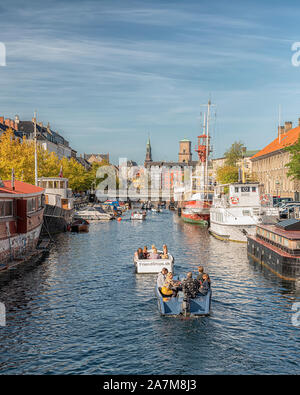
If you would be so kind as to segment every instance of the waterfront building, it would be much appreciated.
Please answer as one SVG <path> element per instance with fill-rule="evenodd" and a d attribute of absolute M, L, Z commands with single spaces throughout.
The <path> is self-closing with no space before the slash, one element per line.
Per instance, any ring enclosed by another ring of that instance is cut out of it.
<path fill-rule="evenodd" d="M 38 144 L 48 151 L 53 152 L 57 155 L 59 159 L 62 159 L 63 157 L 70 158 L 74 155 L 72 148 L 69 146 L 69 142 L 57 132 L 52 130 L 49 123 L 45 127 L 42 122 L 37 122 L 36 124 L 37 140 Z M 33 117 L 31 121 L 20 121 L 17 115 L 14 123 L 18 125 L 18 130 L 28 141 L 32 141 L 34 138 L 34 125 L 35 121 Z"/>
<path fill-rule="evenodd" d="M 290 161 L 290 153 L 285 150 L 285 148 L 296 143 L 298 139 L 300 131 L 300 117 L 298 127 L 293 128 L 292 122 L 285 122 L 285 125 L 278 128 L 278 137 L 257 153 L 251 157 L 253 175 L 260 183 L 264 185 L 263 189 L 263 193 L 273 195 L 271 196 L 290 197 L 297 201 L 300 200 L 300 182 L 287 176 L 288 170 L 286 166 Z"/>
<path fill-rule="evenodd" d="M 144 166 L 151 180 L 151 189 L 157 191 L 155 195 L 156 198 L 161 198 L 165 200 L 162 193 L 163 190 L 168 197 L 174 198 L 174 187 L 179 191 L 180 187 L 184 187 L 182 183 L 185 170 L 191 169 L 191 173 L 195 169 L 198 161 L 192 161 L 191 141 L 185 138 L 179 142 L 178 162 L 158 161 L 153 161 L 152 156 L 152 149 L 149 137 L 146 147 L 146 154 L 144 164 Z"/>
<path fill-rule="evenodd" d="M 88 161 L 88 162 L 92 164 L 93 163 L 102 163 L 104 161 L 108 163 L 109 163 L 109 153 L 105 154 L 88 154 L 84 153 L 84 159 Z"/>

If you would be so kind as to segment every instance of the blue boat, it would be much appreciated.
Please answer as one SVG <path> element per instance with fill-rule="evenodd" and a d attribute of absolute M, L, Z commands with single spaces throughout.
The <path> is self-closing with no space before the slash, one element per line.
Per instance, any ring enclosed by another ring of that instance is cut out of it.
<path fill-rule="evenodd" d="M 200 294 L 195 298 L 186 299 L 182 291 L 178 292 L 177 297 L 166 297 L 162 295 L 159 289 L 156 284 L 155 293 L 157 297 L 158 303 L 158 307 L 161 315 L 166 316 L 206 316 L 210 314 L 211 299 L 212 293 L 210 289 L 206 295 Z"/>

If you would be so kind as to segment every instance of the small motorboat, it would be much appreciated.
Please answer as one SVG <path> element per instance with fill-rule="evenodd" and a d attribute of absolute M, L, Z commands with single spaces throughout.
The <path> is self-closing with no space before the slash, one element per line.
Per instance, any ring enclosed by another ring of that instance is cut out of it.
<path fill-rule="evenodd" d="M 146 212 L 134 211 L 131 214 L 131 220 L 145 220 L 146 218 Z"/>
<path fill-rule="evenodd" d="M 136 255 L 135 254 L 134 259 L 135 269 L 137 274 L 147 274 L 160 273 L 163 268 L 167 268 L 169 272 L 173 272 L 174 262 L 174 257 L 170 254 L 168 254 L 168 259 L 137 259 Z M 159 255 L 160 254 L 164 253 L 162 251 L 158 251 Z M 148 251 L 152 253 L 152 250 Z"/>
<path fill-rule="evenodd" d="M 114 215 L 110 213 L 106 213 L 101 207 L 88 207 L 79 211 L 75 212 L 74 217 L 74 219 L 79 219 L 81 218 L 87 220 L 110 220 L 114 218 Z"/>
<path fill-rule="evenodd" d="M 72 222 L 70 226 L 71 231 L 74 232 L 89 232 L 89 222 L 86 220 L 82 218 L 78 218 L 78 219 Z"/>
<path fill-rule="evenodd" d="M 166 316 L 182 316 L 186 317 L 199 316 L 206 316 L 210 314 L 211 300 L 212 292 L 210 289 L 206 295 L 199 294 L 194 298 L 190 298 L 186 297 L 182 291 L 179 291 L 176 297 L 166 297 L 162 295 L 157 285 L 155 287 L 155 293 L 157 298 L 158 304 L 158 308 L 161 315 Z"/>

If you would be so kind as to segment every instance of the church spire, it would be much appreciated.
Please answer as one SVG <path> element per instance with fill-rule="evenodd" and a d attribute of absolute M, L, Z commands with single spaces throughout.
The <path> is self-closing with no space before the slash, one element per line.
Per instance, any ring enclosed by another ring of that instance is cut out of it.
<path fill-rule="evenodd" d="M 151 148 L 150 137 L 148 137 L 148 139 L 146 147 L 146 153 L 145 162 L 152 162 L 152 157 Z"/>

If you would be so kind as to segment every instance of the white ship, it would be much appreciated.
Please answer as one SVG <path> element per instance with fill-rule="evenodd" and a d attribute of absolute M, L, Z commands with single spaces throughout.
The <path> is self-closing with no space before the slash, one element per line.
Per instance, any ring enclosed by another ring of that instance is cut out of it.
<path fill-rule="evenodd" d="M 252 183 L 236 183 L 216 186 L 214 194 L 213 204 L 210 210 L 210 226 L 209 230 L 212 235 L 219 239 L 227 241 L 247 242 L 247 235 L 254 235 L 257 224 L 268 223 L 275 223 L 280 215 L 278 209 L 273 207 L 272 200 L 265 195 L 260 196 L 260 183 Z"/>

